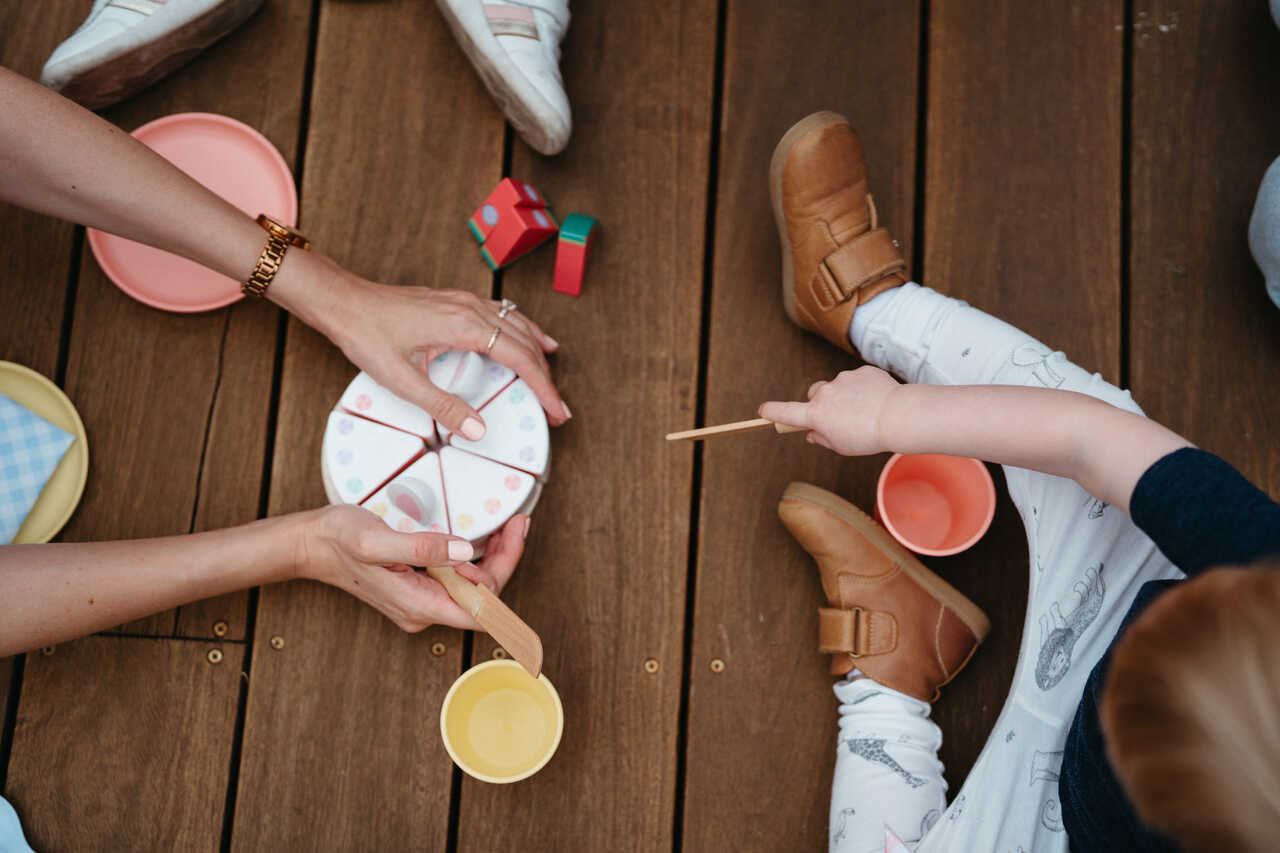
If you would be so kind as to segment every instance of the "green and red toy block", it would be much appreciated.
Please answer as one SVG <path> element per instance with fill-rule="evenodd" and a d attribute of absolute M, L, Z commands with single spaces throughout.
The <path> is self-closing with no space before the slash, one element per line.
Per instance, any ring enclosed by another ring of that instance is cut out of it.
<path fill-rule="evenodd" d="M 481 255 L 490 268 L 496 270 L 524 255 L 556 234 L 558 226 L 540 193 L 529 184 L 505 178 L 468 220 L 468 227 L 481 247 Z"/>
<path fill-rule="evenodd" d="M 558 292 L 576 296 L 580 295 L 587 260 L 598 232 L 596 218 L 572 212 L 564 221 L 560 229 L 554 275 L 554 289 Z"/>
<path fill-rule="evenodd" d="M 557 223 L 544 198 L 532 185 L 505 177 L 468 220 L 468 228 L 481 247 L 481 254 L 488 266 L 494 270 L 504 267 L 543 243 L 559 231 L 559 236 L 554 275 L 554 290 L 574 296 L 580 295 L 586 262 L 598 231 L 596 218 L 575 213 L 569 215 L 562 226 Z"/>

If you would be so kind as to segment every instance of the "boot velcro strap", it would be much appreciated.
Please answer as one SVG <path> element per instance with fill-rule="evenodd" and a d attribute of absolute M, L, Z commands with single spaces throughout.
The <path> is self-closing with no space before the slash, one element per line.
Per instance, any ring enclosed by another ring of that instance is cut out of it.
<path fill-rule="evenodd" d="M 848 653 L 854 658 L 889 653 L 897 647 L 898 627 L 892 614 L 855 607 L 850 609 L 819 608 L 819 652 L 835 654 Z"/>
<path fill-rule="evenodd" d="M 886 229 L 874 228 L 855 237 L 825 257 L 818 268 L 814 294 L 822 309 L 829 309 L 845 301 L 863 287 L 881 279 L 887 275 L 906 270 L 906 265 L 900 249 Z"/>

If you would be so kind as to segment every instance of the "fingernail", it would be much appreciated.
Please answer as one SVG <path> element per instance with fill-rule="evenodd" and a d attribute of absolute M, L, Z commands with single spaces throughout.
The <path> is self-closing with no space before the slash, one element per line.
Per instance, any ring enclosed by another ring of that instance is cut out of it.
<path fill-rule="evenodd" d="M 551 349 L 558 349 L 560 345 L 558 341 L 549 335 L 547 335 L 547 340 L 550 345 Z"/>
<path fill-rule="evenodd" d="M 525 516 L 524 523 L 522 535 L 523 538 L 527 538 L 531 525 L 531 517 Z"/>
<path fill-rule="evenodd" d="M 562 401 L 562 408 L 565 419 L 572 419 L 572 414 L 567 404 Z"/>
<path fill-rule="evenodd" d="M 469 542 L 458 540 L 451 540 L 448 544 L 448 555 L 450 560 L 455 561 L 463 561 L 470 560 L 474 554 L 474 548 Z"/>
<path fill-rule="evenodd" d="M 460 432 L 468 439 L 474 441 L 480 440 L 485 435 L 485 427 L 477 418 L 469 417 L 464 420 Z"/>

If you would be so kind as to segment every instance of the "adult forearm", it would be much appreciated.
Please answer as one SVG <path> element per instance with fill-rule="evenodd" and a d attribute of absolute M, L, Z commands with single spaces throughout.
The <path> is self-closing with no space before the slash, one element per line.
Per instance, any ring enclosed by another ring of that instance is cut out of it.
<path fill-rule="evenodd" d="M 0 198 L 23 207 L 107 231 L 176 253 L 234 278 L 246 277 L 263 245 L 264 234 L 249 217 L 180 171 L 127 133 L 72 102 L 15 73 L 0 68 Z"/>
<path fill-rule="evenodd" d="M 941 453 L 974 457 L 1074 479 L 1095 496 L 1127 511 L 1129 498 L 1141 474 L 1160 457 L 1190 443 L 1158 423 L 1085 395 L 1066 391 L 1008 386 L 950 386 L 902 385 L 889 394 L 880 415 L 878 429 L 883 445 L 903 453 Z"/>
<path fill-rule="evenodd" d="M 5 616 L 0 622 L 0 657 L 80 636 L 179 605 L 258 585 L 287 579 L 296 575 L 302 514 L 254 522 L 245 526 L 192 535 L 130 541 L 11 546 L 0 547 L 0 598 Z"/>

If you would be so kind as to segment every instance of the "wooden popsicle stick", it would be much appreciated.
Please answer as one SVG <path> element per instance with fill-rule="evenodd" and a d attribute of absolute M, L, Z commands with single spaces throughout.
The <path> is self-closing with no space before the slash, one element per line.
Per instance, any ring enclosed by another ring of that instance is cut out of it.
<path fill-rule="evenodd" d="M 522 666 L 536 679 L 540 673 L 543 659 L 543 648 L 538 634 L 491 591 L 486 587 L 474 584 L 460 575 L 450 566 L 426 567 L 428 574 L 442 584 L 456 603 L 466 611 Z"/>
<path fill-rule="evenodd" d="M 699 439 L 709 436 L 735 433 L 755 430 L 771 426 L 780 434 L 795 432 L 806 431 L 806 428 L 787 425 L 761 418 L 666 434 L 666 440 Z"/>

